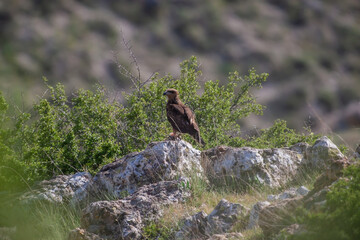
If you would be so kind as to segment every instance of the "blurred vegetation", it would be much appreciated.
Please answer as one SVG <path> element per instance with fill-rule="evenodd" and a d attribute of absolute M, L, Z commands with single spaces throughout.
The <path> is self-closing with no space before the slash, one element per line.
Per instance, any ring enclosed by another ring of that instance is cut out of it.
<path fill-rule="evenodd" d="M 80 226 L 81 212 L 81 207 L 77 205 L 48 203 L 40 201 L 35 201 L 30 204 L 23 204 L 16 199 L 17 195 L 10 194 L 5 196 L 0 195 L 0 204 L 1 202 L 0 211 L 0 239 L 26 240 L 62 240 L 67 239 L 70 231 Z M 3 230 L 8 227 L 7 231 Z"/>

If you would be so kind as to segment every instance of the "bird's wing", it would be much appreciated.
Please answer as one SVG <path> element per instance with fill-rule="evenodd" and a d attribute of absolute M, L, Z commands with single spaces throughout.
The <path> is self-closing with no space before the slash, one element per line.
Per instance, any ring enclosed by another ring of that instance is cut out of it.
<path fill-rule="evenodd" d="M 185 127 L 188 123 L 188 126 L 192 126 L 190 127 L 199 132 L 199 129 L 195 120 L 195 115 L 190 108 L 183 104 L 170 104 L 174 114 L 176 115 L 180 115 L 183 117 L 178 118 L 174 116 L 174 117 L 173 121 L 177 119 L 181 121 L 186 121 L 186 123 L 184 122 L 182 123 L 186 125 L 182 125 Z M 179 122 L 176 124 L 180 124 Z M 184 131 L 183 129 L 182 131 Z"/>
<path fill-rule="evenodd" d="M 194 114 L 189 107 L 185 106 L 183 106 L 185 112 L 185 116 L 186 115 L 188 120 L 189 120 L 190 125 L 194 125 L 195 121 L 195 116 Z"/>
<path fill-rule="evenodd" d="M 185 113 L 185 111 L 183 107 L 178 104 L 170 104 L 171 107 L 174 111 L 175 112 L 179 114 L 184 115 Z"/>
<path fill-rule="evenodd" d="M 195 116 L 193 112 L 192 112 L 190 108 L 183 104 L 170 104 L 172 108 L 177 114 L 182 115 L 185 120 L 191 125 L 194 125 L 195 121 Z"/>

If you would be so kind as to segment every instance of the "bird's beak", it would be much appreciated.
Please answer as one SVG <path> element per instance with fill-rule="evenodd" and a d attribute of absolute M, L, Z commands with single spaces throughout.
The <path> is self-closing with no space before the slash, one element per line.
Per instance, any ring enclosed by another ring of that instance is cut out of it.
<path fill-rule="evenodd" d="M 166 90 L 163 94 L 163 95 L 167 95 L 167 91 Z"/>

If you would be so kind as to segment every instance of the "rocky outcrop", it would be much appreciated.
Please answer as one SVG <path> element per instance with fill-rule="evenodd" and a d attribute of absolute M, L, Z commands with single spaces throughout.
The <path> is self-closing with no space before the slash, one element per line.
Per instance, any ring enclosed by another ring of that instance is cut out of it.
<path fill-rule="evenodd" d="M 98 172 L 94 178 L 95 189 L 100 192 L 104 191 L 112 195 L 119 197 L 133 193 L 140 187 L 144 185 L 166 180 L 173 180 L 180 176 L 195 174 L 202 174 L 203 170 L 200 164 L 201 151 L 194 149 L 189 143 L 182 141 L 165 141 L 152 143 L 143 151 L 139 153 L 133 153 L 128 155 L 105 166 Z"/>
<path fill-rule="evenodd" d="M 323 137 L 317 140 L 313 146 L 303 143 L 297 144 L 288 148 L 264 149 L 256 149 L 247 147 L 237 148 L 221 146 L 205 151 L 203 162 L 206 162 L 208 170 L 214 174 L 215 178 L 222 178 L 227 177 L 234 178 L 245 184 L 252 183 L 258 183 L 267 185 L 271 187 L 278 187 L 293 179 L 296 175 L 302 173 L 305 168 L 319 168 L 324 166 L 333 160 L 345 158 L 340 151 L 327 137 Z"/>
<path fill-rule="evenodd" d="M 223 233 L 227 232 L 236 222 L 243 218 L 248 214 L 249 210 L 245 207 L 240 204 L 231 203 L 224 199 L 222 199 L 215 208 L 209 215 L 203 212 L 198 213 L 185 219 L 183 227 L 176 233 L 175 238 L 178 239 L 208 239 L 212 236 L 214 236 L 213 239 L 217 239 L 213 234 L 221 234 L 217 236 L 219 237 Z"/>
<path fill-rule="evenodd" d="M 278 187 L 290 180 L 292 176 L 294 176 L 304 160 L 304 156 L 294 151 L 287 149 L 257 149 L 245 147 L 241 148 L 223 147 L 216 147 L 205 152 L 205 156 L 209 159 L 211 168 L 216 177 L 233 177 L 246 183 L 255 183 L 264 184 L 273 187 Z"/>
<path fill-rule="evenodd" d="M 90 173 L 84 172 L 79 172 L 72 175 L 60 175 L 50 180 L 45 180 L 41 182 L 31 191 L 23 195 L 20 199 L 24 202 L 30 202 L 34 200 L 42 200 L 59 203 L 68 202 L 76 203 L 81 202 L 87 198 L 88 194 L 88 189 L 92 183 L 92 177 Z"/>
<path fill-rule="evenodd" d="M 313 167 L 319 168 L 322 167 L 326 166 L 330 164 L 334 161 L 337 160 L 342 159 L 345 157 L 337 147 L 330 139 L 325 136 L 323 136 L 315 142 L 313 146 L 308 148 L 306 154 L 306 158 L 309 164 Z"/>
<path fill-rule="evenodd" d="M 162 181 L 155 184 L 145 185 L 141 187 L 132 195 L 122 199 L 114 201 L 102 201 L 94 202 L 84 209 L 81 221 L 81 228 L 73 230 L 69 236 L 69 240 L 75 240 L 84 239 L 84 240 L 112 239 L 116 240 L 121 239 L 141 239 L 142 230 L 146 222 L 157 221 L 162 215 L 162 208 L 167 205 L 181 202 L 191 195 L 186 188 L 183 188 L 181 182 L 187 181 L 184 179 L 171 181 Z"/>
<path fill-rule="evenodd" d="M 303 186 L 298 188 L 291 188 L 277 195 L 269 195 L 266 202 L 257 202 L 250 211 L 240 204 L 231 203 L 224 199 L 220 201 L 213 211 L 208 215 L 204 212 L 200 212 L 185 219 L 182 228 L 174 234 L 177 239 L 230 239 L 234 236 L 241 237 L 238 233 L 229 233 L 234 224 L 240 224 L 248 229 L 252 229 L 258 226 L 262 229 L 265 235 L 274 234 L 291 224 L 283 220 L 289 215 L 293 213 L 296 208 L 302 205 L 309 209 L 317 209 L 325 204 L 326 196 L 331 184 L 342 176 L 342 170 L 349 165 L 349 161 L 344 157 L 336 146 L 328 138 L 322 137 L 312 147 L 304 143 L 300 143 L 288 148 L 268 149 L 217 147 L 201 153 L 185 141 L 165 141 L 152 143 L 143 151 L 139 153 L 132 153 L 105 166 L 92 178 L 90 174 L 84 172 L 68 176 L 60 175 L 53 179 L 40 182 L 36 189 L 22 196 L 23 201 L 39 199 L 59 203 L 69 202 L 74 203 L 88 203 L 95 200 L 84 208 L 80 227 L 70 232 L 68 240 L 141 239 L 143 228 L 150 222 L 157 222 L 162 215 L 162 208 L 168 205 L 178 203 L 189 197 L 190 182 L 189 178 L 179 176 L 197 176 L 205 178 L 202 166 L 206 166 L 207 174 L 217 180 L 222 180 L 227 177 L 234 178 L 241 189 L 241 184 L 256 183 L 267 185 L 271 187 L 278 187 L 297 177 L 297 175 L 309 169 L 326 169 L 314 185 L 314 189 L 310 191 Z M 111 201 L 94 201 L 105 194 L 113 196 L 117 200 Z M 89 201 L 85 201 L 89 196 L 93 197 Z"/>

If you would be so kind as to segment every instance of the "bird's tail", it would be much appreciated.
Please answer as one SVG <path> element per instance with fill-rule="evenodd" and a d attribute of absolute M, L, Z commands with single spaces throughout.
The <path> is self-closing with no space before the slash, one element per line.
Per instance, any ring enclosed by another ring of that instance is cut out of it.
<path fill-rule="evenodd" d="M 204 146 L 206 145 L 205 141 L 200 137 L 200 133 L 198 132 L 196 132 L 193 136 L 194 139 L 199 143 Z"/>

